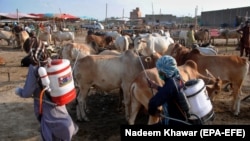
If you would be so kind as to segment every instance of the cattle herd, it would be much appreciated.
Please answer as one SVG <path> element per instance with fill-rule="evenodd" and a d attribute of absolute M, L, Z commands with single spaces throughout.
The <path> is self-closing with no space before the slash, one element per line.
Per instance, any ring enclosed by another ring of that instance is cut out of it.
<path fill-rule="evenodd" d="M 176 60 L 181 74 L 185 81 L 192 79 L 203 79 L 206 84 L 210 99 L 214 101 L 217 94 L 218 96 L 226 85 L 231 86 L 233 100 L 231 104 L 231 109 L 234 116 L 240 115 L 240 103 L 242 99 L 242 85 L 249 72 L 249 61 L 245 58 L 234 55 L 222 55 L 218 53 L 218 48 L 211 43 L 208 38 L 199 38 L 200 43 L 208 43 L 205 47 L 197 45 L 197 48 L 189 48 L 185 47 L 185 41 L 186 37 L 183 37 L 184 44 L 181 37 L 176 40 L 175 32 L 160 30 L 156 32 L 133 34 L 120 33 L 116 31 L 92 31 L 85 34 L 79 38 L 80 42 L 75 39 L 75 32 L 61 31 L 50 33 L 43 32 L 37 37 L 41 40 L 48 46 L 59 47 L 59 51 L 53 52 L 51 55 L 52 58 L 61 58 L 70 60 L 73 71 L 75 81 L 75 85 L 78 91 L 78 95 L 76 99 L 76 117 L 78 121 L 89 121 L 86 110 L 88 110 L 87 99 L 90 89 L 100 90 L 108 93 L 113 90 L 120 89 L 122 102 L 125 108 L 125 118 L 130 125 L 136 124 L 135 120 L 139 111 L 142 107 L 147 109 L 149 99 L 157 92 L 148 88 L 147 79 L 150 78 L 162 86 L 164 82 L 159 77 L 158 73 L 155 67 L 155 61 L 163 55 L 172 55 Z M 0 29 L 0 38 L 7 41 L 7 46 L 16 41 L 14 34 Z M 159 121 L 159 117 L 150 116 L 147 124 L 153 124 Z M 23 42 L 30 36 L 23 31 L 20 34 L 21 41 Z M 206 36 L 207 30 L 202 31 L 198 35 Z M 183 36 L 184 31 L 179 31 L 179 35 Z M 61 43 L 58 46 L 57 42 Z"/>

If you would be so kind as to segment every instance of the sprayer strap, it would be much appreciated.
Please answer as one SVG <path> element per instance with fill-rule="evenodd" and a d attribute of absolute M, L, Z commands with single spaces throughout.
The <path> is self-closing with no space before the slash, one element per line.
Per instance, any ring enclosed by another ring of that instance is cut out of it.
<path fill-rule="evenodd" d="M 191 94 L 193 95 L 188 95 L 187 98 L 193 97 L 194 96 L 198 94 L 207 87 L 204 85 L 200 90 L 195 93 Z"/>

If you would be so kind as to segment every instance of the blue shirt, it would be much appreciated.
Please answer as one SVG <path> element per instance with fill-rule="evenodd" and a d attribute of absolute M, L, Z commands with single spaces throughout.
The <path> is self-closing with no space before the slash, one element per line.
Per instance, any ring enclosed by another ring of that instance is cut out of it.
<path fill-rule="evenodd" d="M 182 96 L 180 92 L 179 94 L 180 88 L 177 89 L 180 85 L 176 83 L 176 86 L 173 78 L 165 78 L 165 84 L 161 87 L 158 88 L 158 92 L 150 99 L 148 107 L 148 111 L 150 115 L 155 115 L 158 107 L 164 105 L 162 104 L 166 104 L 167 105 L 166 109 L 169 111 L 167 111 L 168 115 L 164 115 L 176 119 L 185 121 L 186 119 L 183 112 L 190 110 L 185 108 L 188 107 L 185 97 Z M 169 120 L 169 125 L 183 125 L 183 123 L 177 121 L 171 120 Z"/>

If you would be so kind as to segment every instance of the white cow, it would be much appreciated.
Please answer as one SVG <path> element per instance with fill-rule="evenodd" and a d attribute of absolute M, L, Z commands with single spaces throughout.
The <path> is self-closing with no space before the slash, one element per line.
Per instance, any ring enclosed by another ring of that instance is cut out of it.
<path fill-rule="evenodd" d="M 174 43 L 174 41 L 171 37 L 163 36 L 156 36 L 158 37 L 151 35 L 153 34 L 140 34 L 139 36 L 135 38 L 134 43 L 134 49 L 142 54 L 142 55 L 147 56 L 148 56 L 153 53 L 156 52 L 162 55 L 165 55 L 168 49 L 169 45 Z"/>
<path fill-rule="evenodd" d="M 218 53 L 218 49 L 214 46 L 210 45 L 210 44 L 204 47 L 200 47 L 200 46 L 196 44 L 194 48 L 198 49 L 202 54 L 207 55 L 217 55 Z"/>
<path fill-rule="evenodd" d="M 53 32 L 52 35 L 52 40 L 53 40 L 55 45 L 56 45 L 56 41 L 60 42 L 60 45 L 64 44 L 63 43 L 63 41 L 71 41 L 73 43 L 75 39 L 75 37 L 74 32 L 68 32 L 56 31 L 58 32 Z"/>
<path fill-rule="evenodd" d="M 130 36 L 126 35 L 122 35 L 124 36 L 119 36 L 115 39 L 114 44 L 117 50 L 121 52 L 125 51 L 129 49 L 129 44 L 132 43 L 132 38 L 131 40 Z"/>
<path fill-rule="evenodd" d="M 49 44 L 51 44 L 51 34 L 47 32 L 40 32 L 38 36 L 38 37 L 41 41 L 46 42 Z"/>
<path fill-rule="evenodd" d="M 116 38 L 121 36 L 121 34 L 116 31 L 109 31 L 105 32 L 106 37 L 107 36 L 110 36 L 114 38 L 112 39 L 116 39 Z"/>
<path fill-rule="evenodd" d="M 187 34 L 188 30 L 181 30 L 179 33 L 179 42 L 183 45 L 185 46 L 187 42 Z"/>
<path fill-rule="evenodd" d="M 11 45 L 12 44 L 14 48 L 14 43 L 15 39 L 16 39 L 14 34 L 10 31 L 0 30 L 0 40 L 3 39 L 7 41 L 8 45 Z"/>

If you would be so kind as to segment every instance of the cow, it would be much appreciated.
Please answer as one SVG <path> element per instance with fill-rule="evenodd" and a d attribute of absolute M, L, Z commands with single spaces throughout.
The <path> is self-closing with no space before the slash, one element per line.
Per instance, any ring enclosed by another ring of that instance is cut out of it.
<path fill-rule="evenodd" d="M 91 45 L 84 43 L 65 43 L 61 48 L 59 52 L 59 56 L 58 58 L 68 59 L 71 63 L 72 67 L 76 60 L 77 61 L 79 59 L 84 57 L 88 55 L 120 55 L 121 53 L 115 50 L 104 50 L 100 52 L 98 52 L 94 49 L 93 49 Z"/>
<path fill-rule="evenodd" d="M 86 100 L 90 87 L 94 87 L 102 90 L 107 92 L 119 88 L 123 89 L 122 90 L 125 107 L 125 118 L 128 119 L 128 106 L 130 102 L 130 98 L 129 89 L 131 83 L 135 78 L 143 69 L 144 65 L 147 68 L 151 68 L 155 67 L 155 63 L 157 59 L 158 59 L 162 56 L 157 53 L 155 53 L 150 56 L 139 56 L 132 50 L 128 50 L 117 56 L 115 55 L 90 55 L 80 59 L 77 61 L 74 71 L 74 77 L 78 79 L 76 79 L 76 86 L 79 87 L 79 93 L 77 97 L 77 103 L 78 103 L 76 107 L 77 111 L 77 120 L 82 121 L 82 120 L 89 121 L 85 111 L 86 109 Z"/>
<path fill-rule="evenodd" d="M 205 45 L 205 47 L 200 46 L 197 44 L 196 44 L 192 47 L 194 48 L 187 48 L 190 49 L 190 50 L 195 48 L 196 49 L 197 49 L 202 53 L 205 55 L 217 55 L 218 53 L 218 48 L 217 48 L 214 46 L 210 44 Z M 166 53 L 164 54 L 167 55 L 171 55 L 172 52 L 175 47 L 179 47 L 175 45 L 180 44 L 178 43 L 173 43 L 171 44 L 170 44 Z"/>
<path fill-rule="evenodd" d="M 179 37 L 178 35 L 179 39 L 179 43 L 180 43 L 185 46 L 187 42 L 187 36 L 188 30 L 181 30 L 179 33 Z"/>
<path fill-rule="evenodd" d="M 226 39 L 226 43 L 224 44 L 228 45 L 228 39 L 233 39 L 231 38 L 236 39 L 237 39 L 237 44 L 239 44 L 241 36 L 241 34 L 236 31 L 238 30 L 234 29 L 220 29 L 219 31 L 219 35 L 217 36 L 212 37 L 211 39 L 214 44 L 214 39 Z"/>
<path fill-rule="evenodd" d="M 150 79 L 156 82 L 159 86 L 163 86 L 164 85 L 164 81 L 160 79 L 158 72 L 156 68 L 151 68 L 153 69 L 147 69 L 139 74 L 137 76 L 133 82 L 132 83 L 130 89 L 131 97 L 131 101 L 129 119 L 128 124 L 130 125 L 134 125 L 136 117 L 142 105 L 147 111 L 148 109 L 148 103 L 151 98 L 156 94 L 157 90 L 149 88 L 147 79 Z M 185 82 L 192 79 L 203 79 L 207 87 L 206 86 L 209 95 L 218 94 L 221 92 L 221 88 L 222 82 L 219 78 L 215 78 L 212 76 L 208 77 L 203 75 L 199 73 L 197 69 L 197 65 L 194 61 L 190 60 L 187 60 L 184 65 L 178 66 L 179 71 L 183 81 Z M 158 123 L 160 118 L 159 116 L 154 116 L 150 115 L 148 121 L 149 125 Z M 159 110 L 161 110 L 161 107 L 159 107 Z"/>
<path fill-rule="evenodd" d="M 56 45 L 56 41 L 60 42 L 60 47 L 63 43 L 63 41 L 71 41 L 73 44 L 75 40 L 75 37 L 74 32 L 69 32 L 55 31 L 57 32 L 52 32 L 52 33 L 51 37 L 54 42 L 54 45 Z"/>
<path fill-rule="evenodd" d="M 14 43 L 16 39 L 15 34 L 14 36 L 13 32 L 10 31 L 0 30 L 0 40 L 3 39 L 7 41 L 8 45 L 11 45 L 12 44 L 14 48 Z"/>
<path fill-rule="evenodd" d="M 215 47 L 209 44 L 205 47 L 202 47 L 197 44 L 194 44 L 193 47 L 193 49 L 197 49 L 202 53 L 205 55 L 217 55 L 218 53 L 218 49 Z"/>
<path fill-rule="evenodd" d="M 174 41 L 171 37 L 161 36 L 157 36 L 157 37 L 150 34 L 140 34 L 139 36 L 135 38 L 134 43 L 134 49 L 138 52 L 145 56 L 148 56 L 153 53 L 156 52 L 164 56 L 167 51 L 170 44 L 174 43 Z"/>
<path fill-rule="evenodd" d="M 72 66 L 76 60 L 84 57 L 88 55 L 90 55 L 97 54 L 95 50 L 90 46 L 88 44 L 80 43 L 68 43 L 64 44 L 61 48 L 61 49 L 59 53 L 59 58 L 68 59 L 71 63 Z"/>
<path fill-rule="evenodd" d="M 20 40 L 19 38 L 20 41 L 22 51 L 23 49 L 23 45 L 27 38 L 28 39 L 30 37 L 27 31 L 24 30 L 18 33 L 19 35 Z"/>
<path fill-rule="evenodd" d="M 89 34 L 91 35 L 87 35 L 85 39 L 85 41 L 87 44 L 94 43 L 99 47 L 105 48 L 106 47 L 112 43 L 114 39 L 112 38 L 114 37 L 102 35 Z"/>
<path fill-rule="evenodd" d="M 132 40 L 130 37 L 131 36 L 125 35 L 121 36 L 120 36 L 115 39 L 114 44 L 117 50 L 121 52 L 123 52 L 129 49 L 129 45 L 132 44 L 133 41 Z"/>
<path fill-rule="evenodd" d="M 107 36 L 111 36 L 115 41 L 116 38 L 121 36 L 121 34 L 119 32 L 115 31 L 108 31 L 104 33 L 106 37 Z"/>
<path fill-rule="evenodd" d="M 39 39 L 44 42 L 47 42 L 49 45 L 52 44 L 51 39 L 51 34 L 47 32 L 40 32 L 38 36 Z"/>
<path fill-rule="evenodd" d="M 199 50 L 195 49 L 191 50 L 192 51 L 189 50 L 185 47 L 177 43 L 176 47 L 172 50 L 171 56 L 173 56 L 176 60 L 178 65 L 182 65 L 184 64 L 186 60 L 192 60 L 196 62 L 198 66 L 198 70 L 201 74 L 205 75 L 206 73 L 206 69 L 208 69 L 215 77 L 219 77 L 226 82 L 227 81 L 231 83 L 232 85 L 232 93 L 233 99 L 232 103 L 233 103 L 231 108 L 235 116 L 239 115 L 240 111 L 240 105 L 242 90 L 241 90 L 244 80 L 247 76 L 249 69 L 249 64 L 246 59 L 235 55 L 205 55 L 201 54 Z M 214 96 L 212 96 L 212 101 L 214 98 Z"/>
<path fill-rule="evenodd" d="M 210 33 L 208 29 L 202 29 L 204 28 L 201 29 L 197 31 L 196 30 L 194 37 L 195 35 L 195 38 L 199 44 L 209 43 L 210 39 Z"/>

